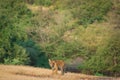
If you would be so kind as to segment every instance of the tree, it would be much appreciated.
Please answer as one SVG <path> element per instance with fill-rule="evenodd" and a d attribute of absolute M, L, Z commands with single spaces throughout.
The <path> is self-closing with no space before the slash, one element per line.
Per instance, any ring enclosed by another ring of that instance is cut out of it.
<path fill-rule="evenodd" d="M 3 0 L 5 1 L 0 0 L 0 36 L 1 34 L 0 39 L 0 63 L 13 64 L 28 64 L 29 60 L 26 50 L 21 46 L 17 43 L 19 43 L 19 41 L 23 41 L 24 42 L 27 38 L 27 36 L 24 30 L 24 26 L 22 25 L 25 25 L 27 21 L 28 23 L 28 19 L 31 15 L 31 12 L 30 11 L 25 5 L 22 0 Z"/>
<path fill-rule="evenodd" d="M 38 45 L 31 39 L 28 40 L 24 42 L 20 42 L 19 44 L 25 48 L 28 54 L 30 60 L 29 65 L 33 66 L 42 67 L 48 68 L 49 67 L 48 60 L 47 56 L 46 56 L 45 52 L 43 52 L 39 45 Z"/>
<path fill-rule="evenodd" d="M 105 45 L 99 46 L 99 48 L 97 50 L 96 54 L 92 55 L 90 59 L 86 60 L 83 65 L 85 66 L 81 68 L 85 68 L 82 70 L 85 70 L 85 72 L 89 72 L 88 71 L 93 74 L 94 73 L 99 73 L 107 75 L 116 76 L 120 76 L 120 53 L 119 55 L 120 49 L 120 40 L 119 36 L 120 34 L 119 30 L 115 30 L 112 35 L 106 43 Z"/>

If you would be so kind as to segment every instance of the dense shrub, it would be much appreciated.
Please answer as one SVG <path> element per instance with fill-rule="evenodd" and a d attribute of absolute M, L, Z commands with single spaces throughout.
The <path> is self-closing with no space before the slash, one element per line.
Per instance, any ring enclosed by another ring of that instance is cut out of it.
<path fill-rule="evenodd" d="M 0 0 L 0 35 L 1 33 L 0 40 L 0 63 L 11 64 L 28 64 L 29 60 L 26 50 L 21 46 L 17 43 L 20 41 L 24 41 L 23 42 L 27 39 L 27 36 L 24 30 L 23 29 L 23 28 L 28 21 L 29 17 L 31 16 L 31 12 L 27 8 L 23 2 L 22 0 L 3 0 L 5 1 Z"/>
<path fill-rule="evenodd" d="M 120 65 L 120 53 L 119 55 L 120 49 L 120 38 L 117 36 L 120 34 L 119 30 L 116 30 L 116 31 L 106 43 L 103 47 L 103 45 L 98 47 L 96 54 L 92 55 L 91 58 L 87 59 L 81 67 L 80 65 L 80 69 L 83 69 L 83 72 L 87 73 L 88 72 L 92 73 L 92 74 L 96 73 L 100 73 L 106 75 L 116 76 L 120 76 L 120 67 L 119 69 Z M 83 66 L 85 67 L 82 67 Z"/>
<path fill-rule="evenodd" d="M 25 41 L 27 42 L 20 42 L 19 44 L 25 48 L 28 54 L 30 60 L 29 61 L 29 65 L 33 66 L 42 67 L 48 68 L 49 67 L 48 63 L 48 59 L 45 53 L 46 52 L 43 52 L 39 45 L 37 45 L 34 41 L 30 39 L 30 40 Z"/>
<path fill-rule="evenodd" d="M 107 12 L 111 9 L 112 5 L 112 1 L 111 0 L 107 1 L 109 0 L 83 0 L 85 1 L 81 0 L 69 0 L 61 1 L 59 0 L 55 2 L 57 3 L 56 7 L 58 9 L 69 9 L 73 15 L 74 18 L 79 20 L 76 22 L 81 25 L 85 25 L 90 24 L 96 21 L 99 21 L 104 20 L 104 14 L 105 16 Z"/>
<path fill-rule="evenodd" d="M 34 4 L 38 5 L 49 6 L 52 4 L 52 0 L 35 0 L 34 3 Z"/>

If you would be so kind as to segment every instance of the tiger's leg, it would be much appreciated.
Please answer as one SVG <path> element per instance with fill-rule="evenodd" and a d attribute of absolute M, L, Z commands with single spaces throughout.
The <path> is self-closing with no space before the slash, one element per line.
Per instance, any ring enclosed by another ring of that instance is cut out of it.
<path fill-rule="evenodd" d="M 54 68 L 52 68 L 52 76 L 54 73 Z"/>
<path fill-rule="evenodd" d="M 54 73 L 57 74 L 58 74 L 58 67 L 56 63 L 54 66 Z"/>
<path fill-rule="evenodd" d="M 61 69 L 61 75 L 64 75 L 64 68 L 63 67 L 59 68 Z"/>

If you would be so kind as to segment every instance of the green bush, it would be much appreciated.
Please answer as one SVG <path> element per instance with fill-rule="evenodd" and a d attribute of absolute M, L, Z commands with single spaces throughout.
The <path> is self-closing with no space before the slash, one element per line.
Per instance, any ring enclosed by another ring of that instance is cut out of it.
<path fill-rule="evenodd" d="M 109 0 L 83 0 L 85 1 L 81 0 L 69 0 L 61 1 L 59 0 L 55 3 L 59 3 L 56 5 L 57 9 L 61 8 L 59 9 L 63 8 L 61 9 L 66 9 L 70 11 L 71 11 L 71 14 L 72 12 L 74 18 L 79 20 L 76 22 L 81 25 L 85 25 L 90 24 L 96 21 L 100 21 L 104 20 L 104 17 L 111 8 L 112 6 L 112 0 L 107 1 Z"/>
<path fill-rule="evenodd" d="M 48 59 L 46 55 L 42 50 L 41 48 L 40 50 L 40 46 L 35 43 L 32 39 L 30 39 L 25 42 L 20 42 L 19 44 L 25 48 L 28 54 L 30 61 L 29 60 L 29 65 L 33 66 L 42 67 L 48 68 L 49 67 L 48 60 Z"/>
<path fill-rule="evenodd" d="M 88 24 L 90 24 L 94 22 L 95 21 L 99 21 L 104 20 L 104 14 L 105 16 L 107 12 L 111 9 L 112 3 L 111 1 L 105 0 L 92 0 L 90 1 L 83 1 L 83 3 L 77 6 L 75 6 L 75 8 L 72 12 L 74 17 L 77 18 L 78 18 L 78 23 L 83 25 Z"/>
<path fill-rule="evenodd" d="M 93 74 L 96 73 L 100 73 L 105 75 L 116 76 L 120 76 L 120 53 L 119 55 L 120 49 L 120 38 L 117 36 L 120 34 L 119 30 L 115 30 L 117 31 L 113 33 L 111 37 L 106 43 L 105 45 L 99 46 L 99 47 L 94 55 L 93 55 L 88 59 L 85 61 L 83 65 L 85 66 L 83 67 L 79 67 L 84 69 L 82 70 L 86 72 L 89 71 Z"/>
<path fill-rule="evenodd" d="M 50 6 L 52 4 L 52 0 L 36 0 L 33 2 L 37 5 Z"/>
<path fill-rule="evenodd" d="M 11 64 L 28 64 L 29 60 L 28 55 L 26 51 L 27 50 L 23 48 L 23 47 L 18 44 L 19 41 L 23 41 L 23 42 L 27 39 L 27 35 L 24 30 L 24 26 L 25 26 L 27 22 L 27 25 L 30 17 L 31 17 L 31 13 L 29 9 L 27 9 L 27 8 L 23 2 L 23 0 L 3 0 L 5 1 L 0 0 L 0 35 L 1 33 L 0 40 L 0 63 Z"/>
<path fill-rule="evenodd" d="M 97 72 L 93 75 L 98 76 L 105 76 L 102 74 Z"/>

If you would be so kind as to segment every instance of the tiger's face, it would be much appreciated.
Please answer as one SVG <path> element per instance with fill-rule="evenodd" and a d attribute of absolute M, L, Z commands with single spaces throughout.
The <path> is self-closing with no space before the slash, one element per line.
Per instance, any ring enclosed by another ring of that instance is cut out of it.
<path fill-rule="evenodd" d="M 51 68 L 53 68 L 55 64 L 55 61 L 53 61 L 49 59 L 49 64 Z"/>

